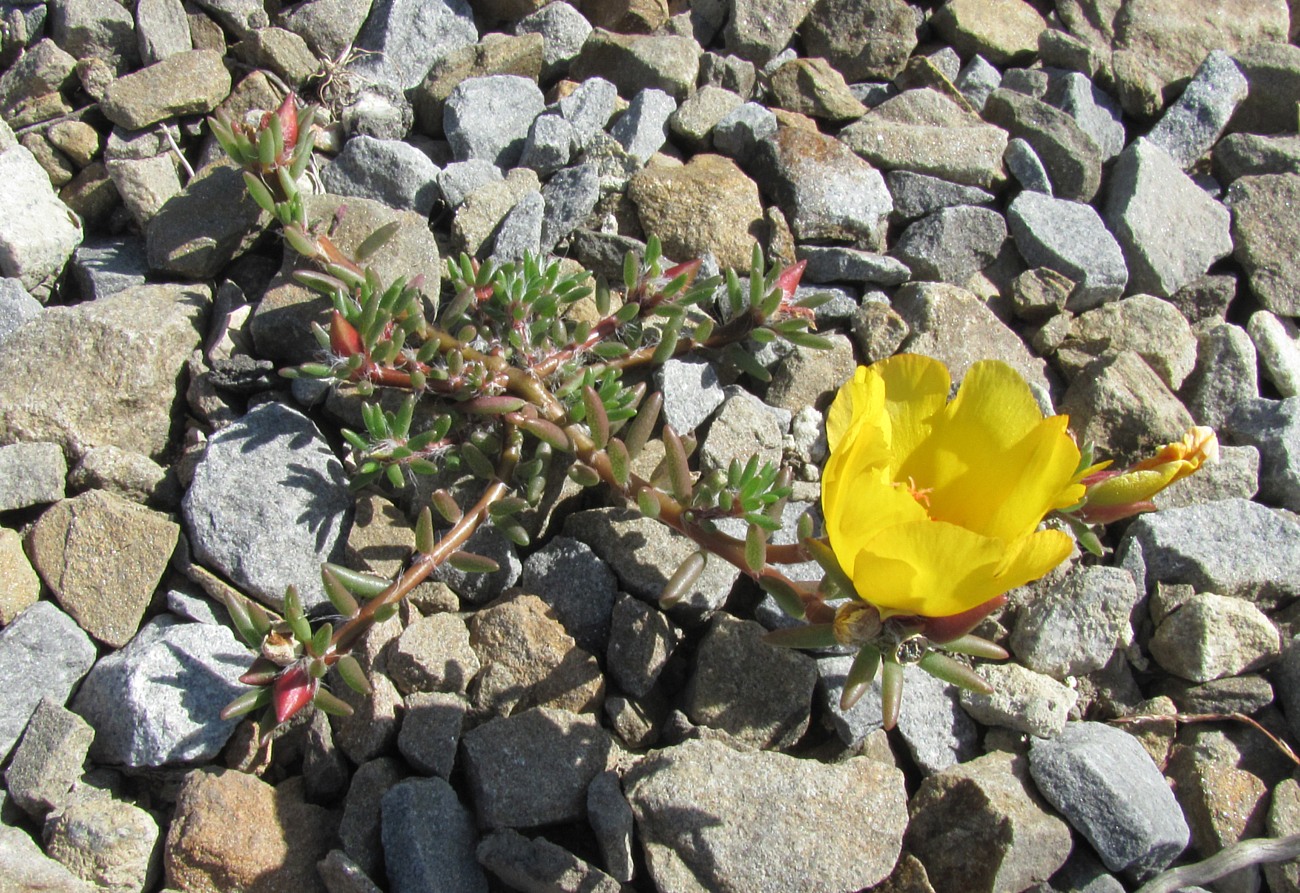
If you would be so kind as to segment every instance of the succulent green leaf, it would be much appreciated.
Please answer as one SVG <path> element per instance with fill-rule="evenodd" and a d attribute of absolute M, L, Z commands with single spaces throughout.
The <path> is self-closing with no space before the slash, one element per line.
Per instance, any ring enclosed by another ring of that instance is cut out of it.
<path fill-rule="evenodd" d="M 262 708 L 270 703 L 272 694 L 270 687 L 262 686 L 245 692 L 236 697 L 221 710 L 220 715 L 221 720 L 227 720 L 241 716 Z"/>
<path fill-rule="evenodd" d="M 348 686 L 359 694 L 366 695 L 371 694 L 372 688 L 358 660 L 352 654 L 345 654 L 339 658 L 335 665 L 339 675 Z"/>
<path fill-rule="evenodd" d="M 391 586 L 391 580 L 356 571 L 334 563 L 326 563 L 326 567 L 335 575 L 343 586 L 352 594 L 364 599 L 372 598 L 382 593 Z"/>
<path fill-rule="evenodd" d="M 437 541 L 433 525 L 431 508 L 427 505 L 422 508 L 418 517 L 415 532 L 415 545 L 417 551 L 427 554 L 433 551 L 436 546 Z"/>
<path fill-rule="evenodd" d="M 829 623 L 803 625 L 774 630 L 764 635 L 763 639 L 767 644 L 779 647 L 802 649 L 821 649 L 832 648 L 839 644 L 835 637 L 833 624 Z"/>
<path fill-rule="evenodd" d="M 331 565 L 323 564 L 321 570 L 321 577 L 324 591 L 332 606 L 345 618 L 352 618 L 358 610 L 359 606 L 352 594 L 338 577 Z"/>
<path fill-rule="evenodd" d="M 863 645 L 855 656 L 846 677 L 840 700 L 840 710 L 845 711 L 851 709 L 866 692 L 873 681 L 882 663 L 880 652 L 870 645 Z"/>
<path fill-rule="evenodd" d="M 672 577 L 666 585 L 659 598 L 659 604 L 661 608 L 667 609 L 680 602 L 692 589 L 702 573 L 707 563 L 707 554 L 702 551 L 697 551 L 688 556 L 677 569 Z"/>
<path fill-rule="evenodd" d="M 448 557 L 448 563 L 454 568 L 464 573 L 496 573 L 499 569 L 499 564 L 491 558 L 484 556 L 458 550 Z"/>
<path fill-rule="evenodd" d="M 785 613 L 797 619 L 803 619 L 805 615 L 804 601 L 785 578 L 764 575 L 759 577 L 758 581 L 762 589 L 771 596 Z"/>
<path fill-rule="evenodd" d="M 351 716 L 354 712 L 352 707 L 347 703 L 322 687 L 318 686 L 314 698 L 314 705 L 327 714 L 344 717 Z"/>

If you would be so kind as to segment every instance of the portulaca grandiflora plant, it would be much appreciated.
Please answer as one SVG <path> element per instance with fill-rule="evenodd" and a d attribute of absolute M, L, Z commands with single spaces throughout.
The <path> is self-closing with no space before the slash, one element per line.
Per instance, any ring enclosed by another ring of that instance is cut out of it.
<path fill-rule="evenodd" d="M 758 380 L 768 376 L 749 351 L 777 339 L 813 349 L 826 343 L 811 330 L 816 299 L 795 300 L 803 265 L 766 270 L 757 248 L 748 278 L 698 280 L 699 260 L 667 267 L 653 238 L 641 259 L 629 255 L 619 292 L 533 256 L 517 263 L 479 264 L 465 256 L 448 265 L 451 295 L 435 319 L 428 319 L 412 281 L 382 281 L 365 259 L 393 233 L 384 227 L 349 257 L 306 219 L 299 184 L 312 156 L 312 110 L 297 108 L 291 95 L 279 109 L 247 122 L 212 119 L 213 134 L 243 171 L 250 195 L 281 225 L 285 242 L 303 258 L 298 280 L 332 300 L 329 325 L 315 327 L 322 360 L 283 372 L 349 386 L 374 401 L 363 408 L 364 431 L 343 431 L 352 452 L 355 485 L 405 486 L 412 477 L 458 466 L 482 483 L 471 505 L 437 489 L 418 515 L 415 552 L 397 579 L 382 579 L 328 563 L 321 574 L 337 622 L 312 622 L 291 587 L 280 618 L 248 599 L 231 596 L 226 604 L 237 629 L 258 655 L 242 681 L 253 687 L 225 708 L 227 717 L 264 709 L 280 724 L 311 704 L 330 713 L 351 711 L 320 682 L 329 670 L 363 693 L 369 685 L 351 650 L 373 624 L 393 615 L 402 599 L 440 565 L 490 573 L 495 563 L 463 548 L 478 528 L 489 523 L 521 547 L 529 542 L 519 514 L 540 501 L 550 470 L 561 465 L 578 485 L 603 486 L 699 546 L 672 576 L 659 601 L 667 607 L 690 591 L 708 561 L 731 562 L 805 625 L 770 633 L 774 646 L 857 649 L 841 702 L 847 709 L 880 674 L 885 725 L 892 728 L 898 713 L 906 664 L 961 686 L 987 691 L 987 685 L 960 655 L 1003 660 L 1004 649 L 970 633 L 1015 587 L 1039 578 L 1066 559 L 1077 542 L 1094 552 L 1100 545 L 1090 526 L 1151 509 L 1153 494 L 1216 456 L 1214 432 L 1198 428 L 1141 464 L 1117 473 L 1079 449 L 1060 415 L 1044 418 L 1025 381 L 1010 366 L 989 360 L 972 366 L 951 402 L 949 371 L 935 359 L 904 354 L 858 370 L 835 397 L 826 422 L 830 453 L 822 480 L 823 532 L 805 514 L 795 544 L 770 544 L 791 489 L 789 472 L 754 460 L 704 475 L 691 469 L 693 439 L 660 422 L 661 396 L 647 390 L 645 371 L 683 353 L 718 354 Z M 820 581 L 792 580 L 781 567 L 813 560 L 825 571 Z M 645 477 L 637 458 L 652 437 L 661 441 L 663 460 Z M 597 319 L 581 321 L 569 309 L 593 297 Z M 380 407 L 381 390 L 405 394 L 395 411 Z M 740 519 L 746 532 L 738 538 L 721 531 L 723 519 Z M 721 319 L 709 314 L 720 291 Z"/>

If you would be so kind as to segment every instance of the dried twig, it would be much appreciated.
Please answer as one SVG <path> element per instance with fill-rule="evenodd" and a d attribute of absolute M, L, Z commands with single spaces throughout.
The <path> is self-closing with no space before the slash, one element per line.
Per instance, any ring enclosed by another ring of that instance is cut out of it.
<path fill-rule="evenodd" d="M 1241 722 L 1251 726 L 1263 734 L 1292 762 L 1300 766 L 1300 758 L 1290 746 L 1248 715 L 1240 713 L 1212 713 L 1196 714 L 1177 713 L 1173 714 L 1138 714 L 1116 718 L 1109 721 L 1113 724 L 1133 724 L 1147 722 L 1174 720 L 1181 723 L 1219 722 L 1232 721 Z"/>
<path fill-rule="evenodd" d="M 1241 841 L 1200 862 L 1176 868 L 1162 873 L 1141 887 L 1136 893 L 1172 893 L 1183 888 L 1208 884 L 1235 871 L 1255 864 L 1283 861 L 1300 857 L 1300 833 L 1283 838 L 1255 839 Z"/>

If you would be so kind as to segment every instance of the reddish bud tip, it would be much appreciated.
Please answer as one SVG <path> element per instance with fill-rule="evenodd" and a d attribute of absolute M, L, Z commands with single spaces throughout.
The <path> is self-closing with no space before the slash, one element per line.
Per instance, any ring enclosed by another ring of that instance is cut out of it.
<path fill-rule="evenodd" d="M 284 148 L 285 152 L 291 152 L 296 145 L 298 137 L 298 121 L 294 94 L 290 92 L 286 96 L 283 103 L 276 112 L 280 120 Z"/>
<path fill-rule="evenodd" d="M 274 682 L 272 699 L 277 723 L 283 723 L 313 701 L 318 681 L 310 676 L 302 665 L 295 665 L 281 674 Z"/>
<path fill-rule="evenodd" d="M 665 271 L 664 275 L 666 279 L 670 281 L 682 275 L 686 275 L 686 285 L 690 285 L 695 279 L 702 266 L 702 259 L 696 259 L 691 261 L 681 263 L 674 266 Z"/>
<path fill-rule="evenodd" d="M 332 312 L 329 332 L 331 349 L 337 356 L 346 358 L 363 352 L 363 346 L 359 333 L 344 317 L 338 310 Z"/>
<path fill-rule="evenodd" d="M 807 265 L 807 260 L 802 260 L 797 263 L 788 267 L 781 271 L 776 280 L 776 285 L 783 292 L 783 300 L 787 302 L 792 300 Z"/>
<path fill-rule="evenodd" d="M 952 641 L 968 633 L 993 611 L 1006 604 L 1008 597 L 1003 594 L 959 614 L 936 618 L 925 618 L 923 624 L 923 634 L 932 641 L 940 644 Z"/>

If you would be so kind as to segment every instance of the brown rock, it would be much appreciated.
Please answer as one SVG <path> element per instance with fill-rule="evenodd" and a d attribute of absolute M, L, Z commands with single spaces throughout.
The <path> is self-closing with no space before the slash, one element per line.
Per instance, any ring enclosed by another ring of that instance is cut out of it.
<path fill-rule="evenodd" d="M 628 193 L 635 205 L 643 230 L 661 238 L 666 256 L 684 261 L 712 251 L 720 266 L 745 269 L 750 261 L 753 243 L 761 237 L 763 209 L 756 184 L 731 160 L 718 155 L 701 154 L 682 167 L 649 167 L 634 176 L 628 186 Z"/>
<path fill-rule="evenodd" d="M 1037 53 L 1040 34 L 1048 28 L 1047 23 L 1034 7 L 1023 0 L 949 0 L 935 11 L 932 22 L 937 31 L 965 58 L 978 54 L 997 67 L 1029 62 Z"/>
<path fill-rule="evenodd" d="M 414 550 L 415 538 L 413 529 L 400 509 L 391 502 L 376 493 L 364 493 L 356 499 L 354 518 L 346 546 L 347 563 L 349 567 L 366 569 L 375 574 L 385 577 L 395 577 Z"/>
<path fill-rule="evenodd" d="M 1293 316 L 1300 314 L 1300 225 L 1300 176 L 1293 173 L 1242 177 L 1231 185 L 1226 201 L 1232 212 L 1233 255 L 1246 271 L 1251 289 L 1264 308 L 1280 315 Z"/>
<path fill-rule="evenodd" d="M 587 0 L 581 7 L 593 26 L 624 34 L 648 34 L 656 32 L 668 21 L 669 9 L 667 0 Z"/>
<path fill-rule="evenodd" d="M 295 777 L 275 788 L 253 776 L 230 770 L 191 771 L 182 783 L 164 851 L 166 885 L 184 893 L 217 893 L 234 889 L 250 893 L 308 893 L 325 890 L 314 865 L 327 855 L 338 825 L 337 814 L 302 800 L 301 779 Z"/>
<path fill-rule="evenodd" d="M 810 56 L 825 58 L 848 82 L 891 79 L 901 70 L 916 45 L 916 18 L 914 8 L 902 0 L 875 0 L 866 4 L 860 0 L 818 0 L 804 22 L 801 31 L 805 48 Z"/>
<path fill-rule="evenodd" d="M 24 609 L 38 600 L 40 592 L 40 581 L 23 550 L 21 537 L 17 532 L 7 528 L 0 528 L 0 628 L 13 621 Z"/>
<path fill-rule="evenodd" d="M 841 122 L 859 118 L 868 109 L 852 95 L 843 76 L 821 58 L 803 58 L 792 60 L 779 67 L 771 78 L 771 88 L 775 103 L 783 108 L 832 122 Z"/>
<path fill-rule="evenodd" d="M 110 121 L 130 130 L 136 130 L 169 118 L 185 115 L 202 114 L 212 111 L 230 93 L 231 79 L 221 55 L 207 50 L 195 50 L 175 55 L 119 79 L 109 86 L 99 107 Z"/>
<path fill-rule="evenodd" d="M 542 69 L 544 42 L 541 34 L 531 32 L 515 36 L 493 33 L 486 34 L 478 44 L 456 49 L 437 60 L 413 94 L 416 129 L 429 136 L 440 137 L 443 133 L 443 112 L 446 101 L 454 88 L 468 78 L 499 75 L 512 75 L 538 81 Z"/>

